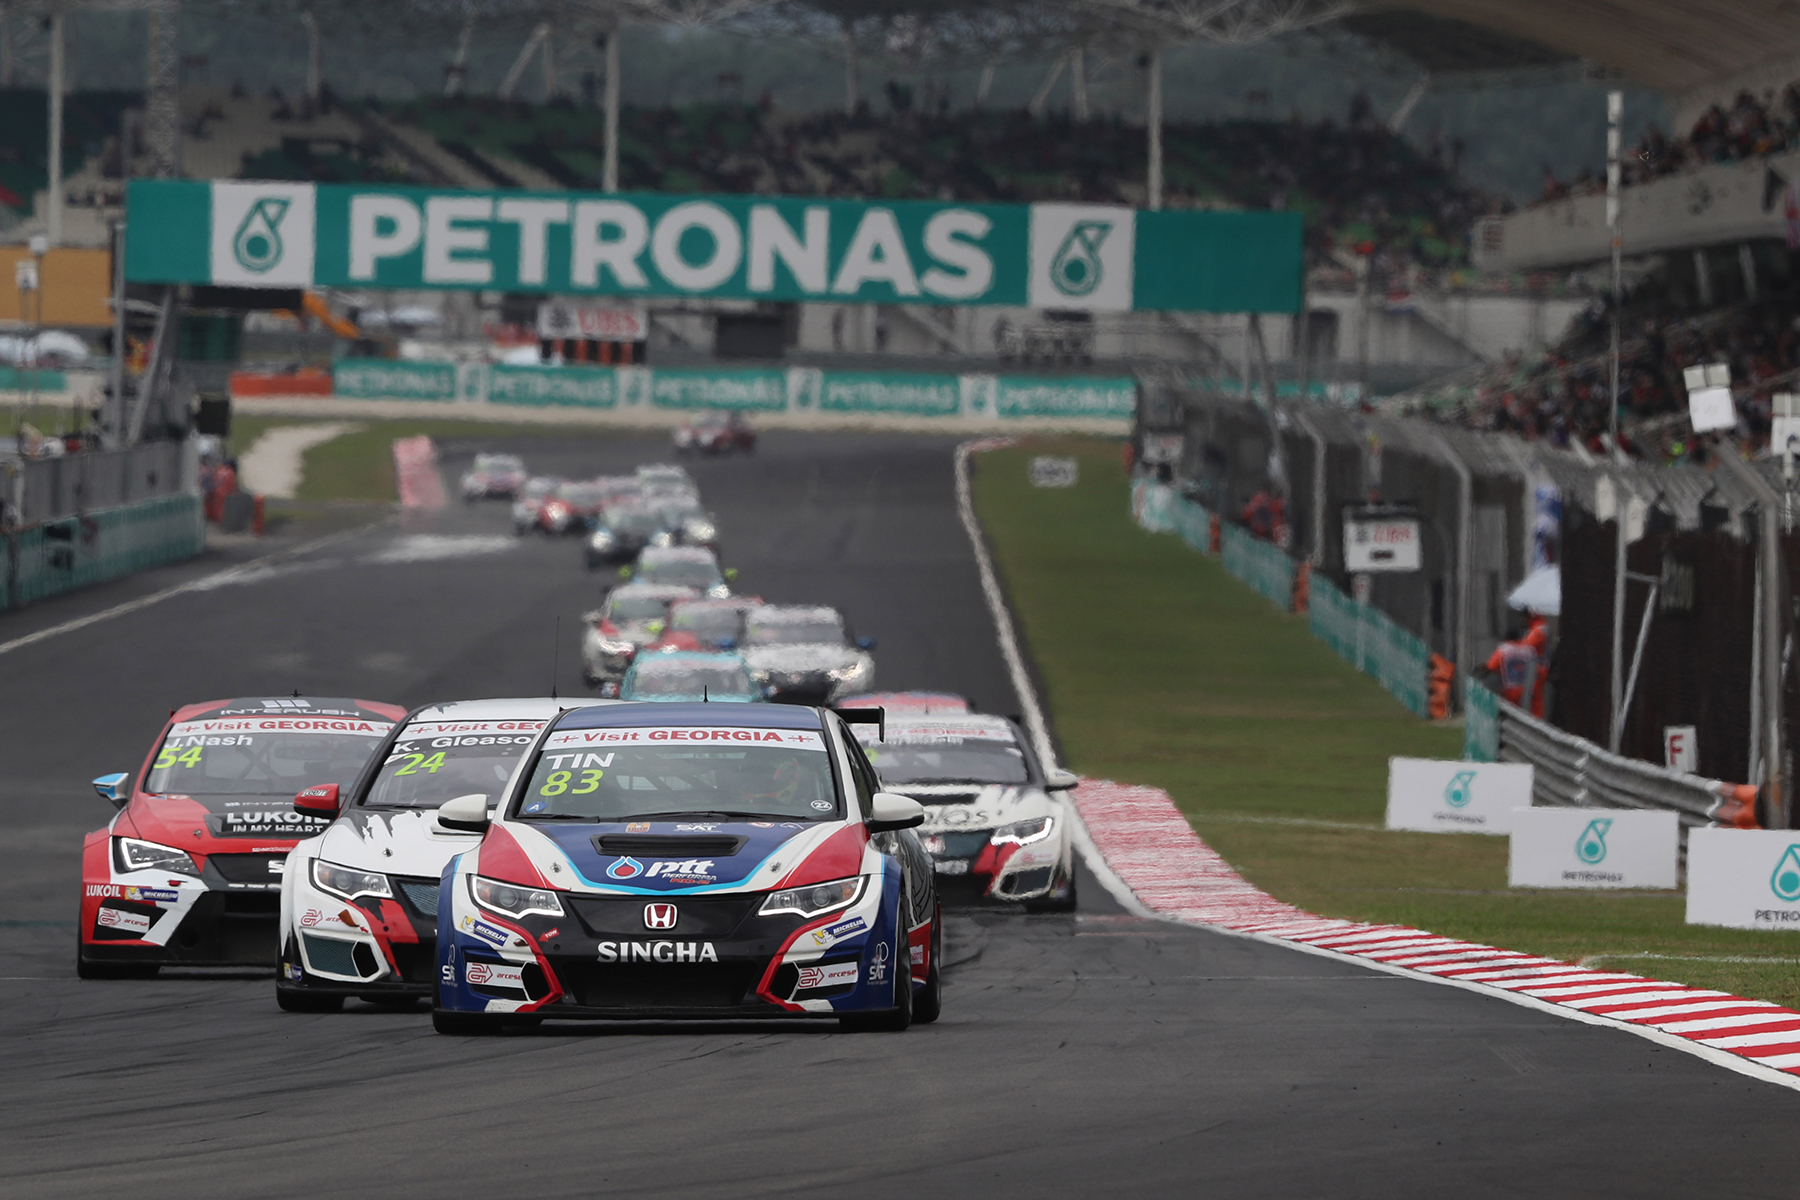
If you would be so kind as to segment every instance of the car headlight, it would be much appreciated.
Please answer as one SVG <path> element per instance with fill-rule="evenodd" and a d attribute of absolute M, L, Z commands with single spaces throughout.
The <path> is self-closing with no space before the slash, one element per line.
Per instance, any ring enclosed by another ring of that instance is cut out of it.
<path fill-rule="evenodd" d="M 116 865 L 120 871 L 154 870 L 171 872 L 198 877 L 200 872 L 191 855 L 187 852 L 153 843 L 127 838 L 115 838 L 113 844 Z"/>
<path fill-rule="evenodd" d="M 564 911 L 555 892 L 549 890 L 530 888 L 476 876 L 471 876 L 471 893 L 479 906 L 500 914 L 516 918 L 531 914 L 562 916 Z"/>
<path fill-rule="evenodd" d="M 834 669 L 828 672 L 830 678 L 836 682 L 844 682 L 861 676 L 866 670 L 869 665 L 866 660 L 859 660 Z"/>
<path fill-rule="evenodd" d="M 619 640 L 602 637 L 598 640 L 601 651 L 605 654 L 617 656 L 631 654 L 636 646 L 629 640 Z"/>
<path fill-rule="evenodd" d="M 604 529 L 594 531 L 589 540 L 589 545 L 596 549 L 609 549 L 614 543 L 614 538 L 611 532 Z"/>
<path fill-rule="evenodd" d="M 658 530 L 649 540 L 649 544 L 654 547 L 668 547 L 672 545 L 674 540 L 672 534 L 666 530 Z"/>
<path fill-rule="evenodd" d="M 351 901 L 360 895 L 392 899 L 393 894 L 386 875 L 347 867 L 316 858 L 312 866 L 312 881 L 319 889 Z"/>
<path fill-rule="evenodd" d="M 999 827 L 992 834 L 990 840 L 993 845 L 1012 843 L 1023 845 L 1042 840 L 1050 835 L 1054 828 L 1054 818 L 1049 816 L 1018 821 Z"/>
<path fill-rule="evenodd" d="M 831 882 L 773 892 L 768 895 L 759 909 L 759 915 L 773 915 L 789 913 L 805 917 L 810 917 L 854 904 L 861 897 L 867 877 L 860 876 Z"/>
<path fill-rule="evenodd" d="M 749 676 L 753 682 L 760 686 L 768 684 L 772 678 L 772 671 L 766 668 L 749 668 Z"/>
<path fill-rule="evenodd" d="M 684 530 L 685 536 L 691 540 L 699 542 L 711 542 L 716 536 L 716 528 L 711 522 L 697 521 L 686 524 Z"/>

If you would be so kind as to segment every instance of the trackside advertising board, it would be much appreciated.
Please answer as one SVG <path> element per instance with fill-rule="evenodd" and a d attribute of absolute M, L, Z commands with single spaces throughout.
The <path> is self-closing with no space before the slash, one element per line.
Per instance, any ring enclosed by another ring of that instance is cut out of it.
<path fill-rule="evenodd" d="M 1675 812 L 1538 807 L 1517 809 L 1512 817 L 1509 863 L 1509 886 L 1540 888 L 1676 888 L 1680 822 Z"/>
<path fill-rule="evenodd" d="M 133 180 L 128 186 L 126 275 L 129 281 L 281 288 L 481 289 L 566 295 L 1011 306 L 1099 311 L 1159 310 L 1296 312 L 1301 296 L 1301 216 L 1285 212 L 1140 211 L 1120 206 L 1061 204 L 1007 205 L 904 201 L 881 203 L 768 196 L 490 192 L 368 185 L 238 181 Z"/>
<path fill-rule="evenodd" d="M 1800 830 L 1774 831 L 1698 828 L 1688 834 L 1686 923 L 1738 928 L 1800 931 Z"/>
<path fill-rule="evenodd" d="M 1455 760 L 1431 760 L 1391 757 L 1386 824 L 1389 829 L 1442 832 L 1509 834 L 1514 810 L 1530 807 L 1534 771 L 1529 764 L 1479 763 Z"/>

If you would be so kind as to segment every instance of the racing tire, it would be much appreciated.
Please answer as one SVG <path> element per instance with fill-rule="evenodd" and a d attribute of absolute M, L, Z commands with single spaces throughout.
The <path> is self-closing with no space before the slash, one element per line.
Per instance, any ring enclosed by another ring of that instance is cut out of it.
<path fill-rule="evenodd" d="M 345 998 L 341 995 L 329 995 L 310 992 L 301 989 L 276 987 L 276 998 L 278 1006 L 283 1012 L 304 1013 L 327 1013 L 342 1011 Z"/>
<path fill-rule="evenodd" d="M 942 984 L 940 971 L 942 947 L 942 912 L 940 904 L 934 914 L 929 951 L 929 964 L 927 977 L 922 987 L 914 994 L 912 1018 L 915 1023 L 926 1024 L 935 1022 L 941 1014 Z"/>
<path fill-rule="evenodd" d="M 159 963 L 105 962 L 90 960 L 78 951 L 76 965 L 78 979 L 146 979 L 156 977 L 159 971 Z"/>
<path fill-rule="evenodd" d="M 1075 874 L 1071 871 L 1062 882 L 1066 882 L 1066 891 L 1061 895 L 1056 895 L 1054 886 L 1051 893 L 1041 898 L 1025 902 L 1024 907 L 1027 913 L 1068 913 L 1077 911 L 1078 900 Z"/>
<path fill-rule="evenodd" d="M 484 1014 L 466 1013 L 434 1008 L 432 1014 L 432 1022 L 435 1033 L 453 1036 L 488 1036 L 499 1032 L 501 1023 L 498 1019 Z"/>

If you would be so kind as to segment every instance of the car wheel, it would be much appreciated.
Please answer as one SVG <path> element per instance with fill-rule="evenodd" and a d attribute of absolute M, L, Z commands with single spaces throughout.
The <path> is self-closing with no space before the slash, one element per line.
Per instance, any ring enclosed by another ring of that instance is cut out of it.
<path fill-rule="evenodd" d="M 1041 898 L 1025 902 L 1025 910 L 1030 913 L 1065 913 L 1077 911 L 1077 894 L 1075 874 L 1071 871 L 1059 879 L 1048 894 Z"/>
<path fill-rule="evenodd" d="M 455 1036 L 487 1036 L 499 1031 L 500 1023 L 497 1019 L 484 1014 L 466 1013 L 434 1008 L 432 1014 L 432 1026 L 437 1033 Z"/>
<path fill-rule="evenodd" d="M 344 1004 L 344 997 L 340 995 L 328 995 L 277 986 L 276 991 L 277 1004 L 282 1011 L 300 1013 L 324 1013 L 341 1011 Z"/>
<path fill-rule="evenodd" d="M 929 950 L 929 961 L 927 978 L 913 998 L 913 1020 L 918 1023 L 930 1023 L 936 1021 L 941 1013 L 942 988 L 940 966 L 942 949 L 942 917 L 940 904 L 934 914 Z"/>

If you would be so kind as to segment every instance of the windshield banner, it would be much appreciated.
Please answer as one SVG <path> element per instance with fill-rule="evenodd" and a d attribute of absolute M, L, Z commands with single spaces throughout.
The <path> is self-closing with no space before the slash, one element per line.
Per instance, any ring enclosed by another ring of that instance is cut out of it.
<path fill-rule="evenodd" d="M 342 734 L 358 736 L 383 736 L 392 729 L 392 723 L 348 718 L 274 717 L 250 717 L 180 722 L 172 726 L 167 734 L 170 738 L 206 735 L 252 733 L 287 733 Z"/>
<path fill-rule="evenodd" d="M 801 730 L 754 728 L 635 727 L 558 731 L 545 740 L 546 749 L 603 746 L 660 746 L 670 744 L 729 744 L 824 751 L 825 747 L 820 733 Z"/>
<path fill-rule="evenodd" d="M 132 180 L 127 189 L 126 277 L 132 282 L 279 288 L 479 289 L 538 294 L 1001 306 L 1097 311 L 1297 312 L 1301 301 L 1302 218 L 1294 212 L 1148 211 L 1094 204 L 959 204 L 928 201 L 875 202 L 768 196 L 489 192 L 378 185 L 240 181 Z"/>

